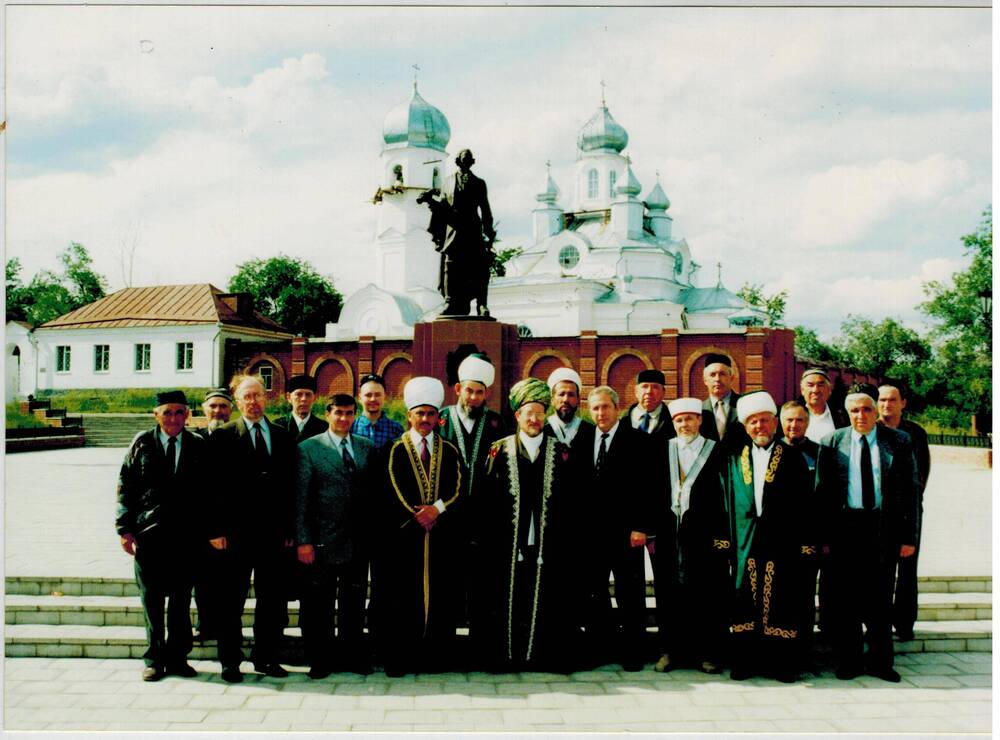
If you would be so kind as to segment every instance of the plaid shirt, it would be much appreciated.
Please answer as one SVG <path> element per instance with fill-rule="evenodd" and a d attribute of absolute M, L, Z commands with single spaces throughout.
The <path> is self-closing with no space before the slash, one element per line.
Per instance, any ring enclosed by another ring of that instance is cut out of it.
<path fill-rule="evenodd" d="M 352 426 L 351 432 L 371 440 L 375 445 L 377 450 L 380 450 L 400 437 L 404 431 L 403 426 L 382 413 L 375 425 L 371 423 L 367 416 L 362 414 L 355 419 Z"/>

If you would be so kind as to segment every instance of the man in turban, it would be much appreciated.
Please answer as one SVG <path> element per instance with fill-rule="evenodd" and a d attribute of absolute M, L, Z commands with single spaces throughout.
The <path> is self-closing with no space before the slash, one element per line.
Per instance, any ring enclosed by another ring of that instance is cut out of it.
<path fill-rule="evenodd" d="M 551 373 L 547 381 L 552 397 L 550 402 L 554 409 L 554 413 L 548 417 L 543 433 L 556 439 L 566 445 L 570 445 L 581 427 L 590 422 L 584 422 L 578 415 L 582 382 L 578 373 L 571 368 L 561 367 Z"/>
<path fill-rule="evenodd" d="M 379 540 L 371 547 L 378 562 L 379 588 L 379 627 L 377 633 L 387 676 L 401 676 L 408 672 L 424 672 L 445 669 L 455 653 L 454 639 L 460 607 L 458 601 L 459 572 L 457 560 L 464 535 L 459 518 L 462 482 L 466 474 L 457 449 L 437 432 L 445 388 L 436 378 L 417 376 L 405 384 L 404 393 L 409 429 L 390 446 L 377 501 L 373 502 L 374 536 Z"/>
<path fill-rule="evenodd" d="M 728 450 L 726 473 L 726 500 L 729 518 L 729 531 L 715 539 L 730 541 L 735 578 L 735 600 L 733 612 L 733 655 L 731 679 L 742 680 L 767 671 L 783 683 L 796 681 L 797 641 L 800 629 L 804 562 L 817 553 L 815 525 L 808 516 L 808 502 L 811 497 L 811 482 L 804 457 L 776 435 L 778 427 L 777 408 L 771 396 L 764 390 L 741 396 L 737 403 L 737 415 L 749 438 L 746 445 Z"/>
<path fill-rule="evenodd" d="M 579 633 L 573 628 L 582 600 L 582 580 L 578 575 L 573 544 L 577 534 L 577 496 L 570 478 L 569 448 L 543 433 L 550 392 L 546 382 L 530 377 L 512 386 L 510 400 L 519 431 L 494 443 L 490 449 L 484 486 L 471 502 L 477 573 L 482 587 L 477 590 L 480 629 L 476 633 L 477 649 L 487 669 L 570 671 Z"/>

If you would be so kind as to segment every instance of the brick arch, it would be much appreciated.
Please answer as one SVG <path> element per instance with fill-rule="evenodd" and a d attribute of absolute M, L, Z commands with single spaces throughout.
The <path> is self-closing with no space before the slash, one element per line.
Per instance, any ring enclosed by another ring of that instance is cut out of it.
<path fill-rule="evenodd" d="M 547 348 L 536 352 L 529 356 L 522 366 L 521 378 L 532 376 L 546 380 L 551 372 L 561 367 L 573 368 L 573 363 L 565 353 L 555 349 Z"/>
<path fill-rule="evenodd" d="M 403 389 L 406 383 L 413 375 L 412 356 L 404 351 L 388 355 L 379 365 L 378 372 L 385 382 L 386 395 L 390 398 L 401 398 Z"/>
<path fill-rule="evenodd" d="M 707 397 L 707 390 L 704 385 L 703 376 L 704 364 L 704 357 L 711 353 L 724 354 L 734 361 L 732 369 L 733 377 L 732 390 L 739 392 L 741 383 L 739 368 L 731 351 L 728 349 L 713 345 L 705 347 L 701 347 L 685 361 L 681 374 L 682 386 L 681 393 L 683 397 Z"/>
<path fill-rule="evenodd" d="M 272 390 L 268 394 L 268 398 L 284 398 L 286 383 L 286 376 L 282 364 L 275 358 L 271 355 L 266 353 L 257 353 L 251 357 L 242 371 L 243 374 L 255 374 L 260 365 L 266 363 L 272 366 L 273 370 Z"/>
<path fill-rule="evenodd" d="M 343 358 L 327 351 L 318 357 L 311 365 L 309 375 L 315 378 L 317 386 L 317 392 L 319 396 L 327 397 L 337 393 L 344 393 L 354 396 L 354 373 L 349 363 Z"/>
<path fill-rule="evenodd" d="M 648 355 L 639 350 L 631 349 L 619 349 L 611 353 L 605 360 L 602 366 L 600 377 L 600 384 L 608 385 L 616 389 L 619 395 L 619 407 L 623 409 L 635 402 L 635 385 L 634 381 L 639 372 L 645 369 L 653 369 L 653 364 Z"/>

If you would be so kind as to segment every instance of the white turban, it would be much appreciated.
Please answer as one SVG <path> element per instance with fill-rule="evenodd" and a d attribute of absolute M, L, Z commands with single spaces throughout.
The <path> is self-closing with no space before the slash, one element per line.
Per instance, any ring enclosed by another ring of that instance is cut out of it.
<path fill-rule="evenodd" d="M 428 405 L 439 409 L 443 402 L 445 393 L 443 384 L 435 378 L 424 376 L 419 376 L 411 379 L 406 383 L 403 393 L 405 406 L 408 410 L 419 406 Z"/>
<path fill-rule="evenodd" d="M 777 415 L 777 407 L 773 399 L 769 393 L 765 391 L 758 391 L 740 397 L 737 402 L 737 413 L 740 423 L 744 423 L 749 417 L 762 412 L 769 412 L 774 415 Z"/>
<path fill-rule="evenodd" d="M 701 415 L 702 411 L 702 401 L 695 398 L 679 398 L 668 403 L 668 408 L 671 418 L 680 414 L 689 413 Z"/>
<path fill-rule="evenodd" d="M 552 372 L 547 379 L 547 384 L 550 390 L 554 390 L 556 384 L 563 381 L 568 381 L 576 384 L 578 391 L 582 388 L 582 382 L 578 373 L 571 368 L 565 367 L 561 367 Z"/>
<path fill-rule="evenodd" d="M 469 381 L 473 381 L 481 383 L 488 388 L 493 384 L 495 377 L 495 368 L 490 362 L 477 355 L 472 354 L 465 358 L 460 364 L 458 368 L 458 378 L 460 382 Z"/>

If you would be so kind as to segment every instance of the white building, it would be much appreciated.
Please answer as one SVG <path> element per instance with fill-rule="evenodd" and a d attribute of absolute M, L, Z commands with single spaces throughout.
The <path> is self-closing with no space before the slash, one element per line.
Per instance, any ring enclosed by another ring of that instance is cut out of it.
<path fill-rule="evenodd" d="M 131 388 L 214 387 L 224 384 L 224 356 L 228 340 L 287 342 L 293 335 L 254 310 L 250 294 L 225 293 L 210 284 L 204 284 L 126 288 L 44 324 L 32 331 L 14 321 L 7 324 L 7 400 L 44 390 Z"/>
<path fill-rule="evenodd" d="M 673 237 L 670 202 L 658 181 L 640 200 L 641 187 L 624 152 L 629 136 L 603 102 L 579 132 L 569 210 L 559 207 L 560 190 L 548 172 L 533 215 L 533 243 L 507 264 L 507 276 L 490 281 L 489 306 L 493 317 L 522 326 L 522 332 L 537 336 L 574 336 L 587 329 L 603 334 L 657 333 L 664 328 L 715 330 L 765 322 L 766 316 L 717 282 L 713 288 L 699 288 L 694 281 L 699 268 L 685 240 Z M 382 182 L 376 194 L 375 281 L 348 298 L 337 324 L 328 325 L 326 340 L 345 340 L 371 334 L 382 338 L 411 337 L 414 322 L 434 319 L 444 302 L 437 290 L 439 258 L 426 231 L 430 211 L 414 201 L 427 187 L 440 187 L 451 130 L 443 113 L 420 97 L 415 86 L 410 100 L 389 112 L 383 125 Z"/>

